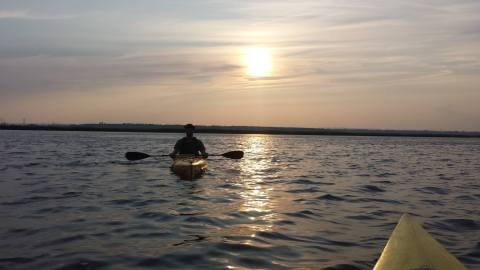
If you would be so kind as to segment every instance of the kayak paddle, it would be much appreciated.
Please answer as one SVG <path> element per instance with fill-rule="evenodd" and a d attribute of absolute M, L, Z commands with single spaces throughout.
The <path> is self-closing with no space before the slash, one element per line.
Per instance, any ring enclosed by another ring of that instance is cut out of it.
<path fill-rule="evenodd" d="M 139 152 L 127 152 L 125 155 L 126 158 L 131 161 L 141 160 L 147 158 L 152 156 L 145 153 Z M 162 156 L 164 156 L 163 154 Z M 166 154 L 165 156 L 167 156 Z"/>
<path fill-rule="evenodd" d="M 125 155 L 126 158 L 131 161 L 141 160 L 150 157 L 165 157 L 170 155 L 157 155 L 153 156 L 145 153 L 139 152 L 127 152 Z M 231 151 L 223 154 L 218 154 L 208 155 L 211 156 L 222 156 L 226 158 L 233 159 L 239 159 L 243 158 L 245 152 L 241 151 Z"/>
<path fill-rule="evenodd" d="M 222 156 L 231 159 L 242 159 L 244 155 L 244 152 L 242 151 L 231 151 L 223 154 L 217 155 L 219 154 L 209 155 L 210 156 Z"/>

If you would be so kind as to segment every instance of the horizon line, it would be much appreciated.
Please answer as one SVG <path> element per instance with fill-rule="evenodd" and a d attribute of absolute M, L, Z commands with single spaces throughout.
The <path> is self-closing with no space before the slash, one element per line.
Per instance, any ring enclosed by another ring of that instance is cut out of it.
<path fill-rule="evenodd" d="M 269 130 L 274 131 L 296 131 L 300 132 L 303 131 L 307 132 L 322 131 L 346 131 L 379 132 L 414 132 L 412 133 L 427 132 L 437 134 L 445 133 L 446 134 L 459 133 L 480 135 L 480 131 L 458 130 L 440 130 L 418 129 L 394 129 L 372 128 L 359 128 L 337 127 L 303 127 L 281 126 L 270 126 L 248 125 L 230 125 L 208 124 L 199 124 L 195 127 L 225 129 L 225 131 L 235 131 L 235 129 L 252 129 L 243 131 L 260 131 L 268 132 Z M 5 122 L 0 122 L 0 127 L 12 126 L 15 127 L 26 127 L 30 126 L 39 128 L 44 127 L 46 128 L 51 127 L 87 127 L 89 126 L 98 128 L 103 126 L 107 128 L 107 126 L 142 126 L 154 128 L 156 126 L 159 128 L 165 127 L 177 129 L 181 129 L 186 124 L 167 124 L 149 123 L 117 122 L 109 123 L 101 121 L 97 123 L 54 123 L 11 123 L 3 121 Z M 198 133 L 203 133 L 200 129 Z"/>

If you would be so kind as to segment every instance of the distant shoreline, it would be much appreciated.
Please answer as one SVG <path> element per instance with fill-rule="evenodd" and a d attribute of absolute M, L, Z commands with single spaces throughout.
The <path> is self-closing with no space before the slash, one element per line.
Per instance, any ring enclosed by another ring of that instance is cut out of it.
<path fill-rule="evenodd" d="M 334 129 L 312 128 L 263 127 L 238 126 L 197 126 L 197 133 L 204 133 L 235 134 L 257 134 L 280 135 L 317 135 L 340 136 L 379 136 L 384 137 L 388 136 L 395 137 L 438 137 L 461 138 L 480 138 L 480 132 L 452 131 L 390 130 L 362 129 Z M 183 133 L 183 125 L 165 125 L 143 124 L 107 124 L 103 123 L 95 124 L 53 124 L 49 125 L 37 124 L 8 124 L 4 123 L 0 125 L 0 130 L 34 130 L 57 131 L 83 131 L 118 132 L 141 132 L 164 133 Z"/>

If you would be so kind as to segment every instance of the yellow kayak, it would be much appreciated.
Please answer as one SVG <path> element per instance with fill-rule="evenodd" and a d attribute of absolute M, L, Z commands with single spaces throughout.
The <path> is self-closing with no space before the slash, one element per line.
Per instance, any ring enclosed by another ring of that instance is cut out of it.
<path fill-rule="evenodd" d="M 190 180 L 196 179 L 201 176 L 203 172 L 207 169 L 208 163 L 206 159 L 200 157 L 190 156 L 179 156 L 174 159 L 171 167 L 173 172 L 178 175 L 181 179 Z"/>
<path fill-rule="evenodd" d="M 467 268 L 463 265 L 426 231 L 408 214 L 404 214 L 395 228 L 388 241 L 380 257 L 373 270 L 466 270 Z"/>

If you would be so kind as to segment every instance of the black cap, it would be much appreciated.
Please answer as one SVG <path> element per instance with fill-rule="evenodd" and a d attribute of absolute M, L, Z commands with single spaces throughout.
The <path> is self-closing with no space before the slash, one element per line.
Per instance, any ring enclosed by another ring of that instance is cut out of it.
<path fill-rule="evenodd" d="M 183 127 L 186 129 L 195 129 L 195 126 L 193 124 L 189 123 L 190 124 L 187 124 Z"/>

